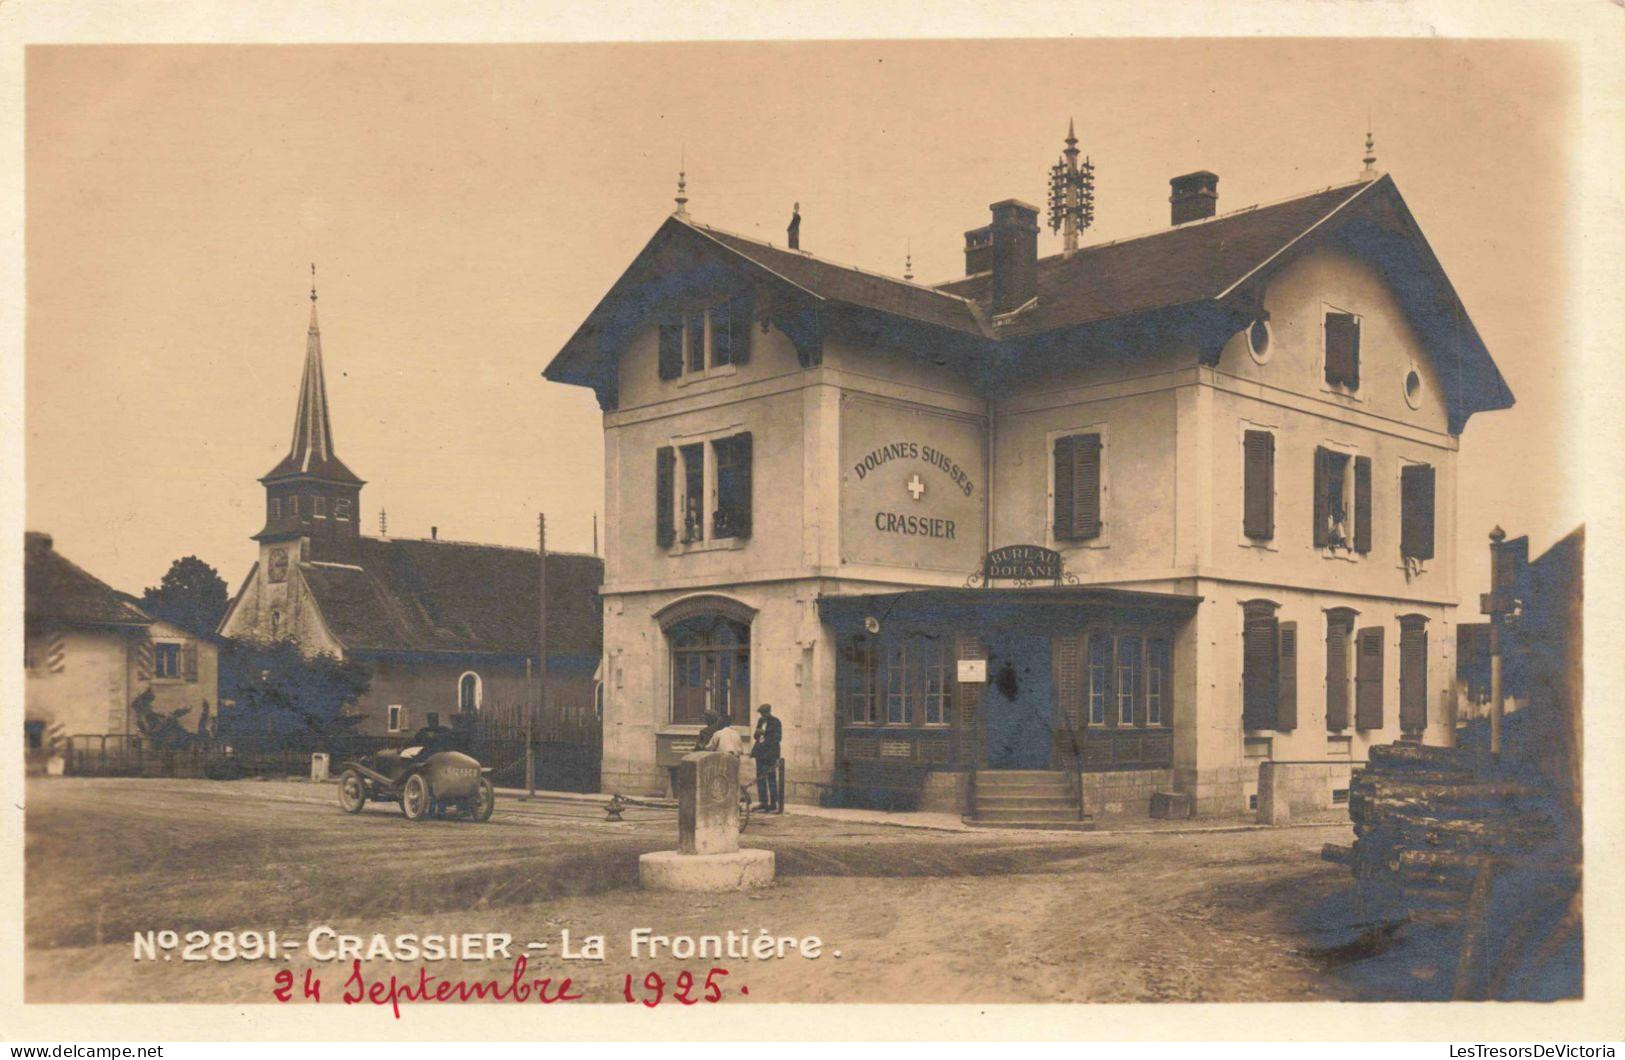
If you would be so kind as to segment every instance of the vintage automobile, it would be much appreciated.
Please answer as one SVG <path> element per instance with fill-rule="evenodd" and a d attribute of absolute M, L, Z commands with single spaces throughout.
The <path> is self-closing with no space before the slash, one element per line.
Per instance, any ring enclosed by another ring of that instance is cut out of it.
<path fill-rule="evenodd" d="M 418 822 L 432 815 L 443 816 L 454 811 L 481 823 L 490 819 L 494 809 L 494 787 L 486 774 L 492 771 L 468 754 L 430 741 L 397 751 L 389 750 L 343 763 L 339 787 L 340 807 L 352 814 L 361 812 L 368 802 L 398 802 L 406 819 Z"/>

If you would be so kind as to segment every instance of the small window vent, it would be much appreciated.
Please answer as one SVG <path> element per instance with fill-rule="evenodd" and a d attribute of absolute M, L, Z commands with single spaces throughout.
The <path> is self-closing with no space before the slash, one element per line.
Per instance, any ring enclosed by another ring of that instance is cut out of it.
<path fill-rule="evenodd" d="M 1346 805 L 1349 800 L 1349 788 L 1341 788 L 1332 790 L 1331 799 L 1333 805 Z"/>

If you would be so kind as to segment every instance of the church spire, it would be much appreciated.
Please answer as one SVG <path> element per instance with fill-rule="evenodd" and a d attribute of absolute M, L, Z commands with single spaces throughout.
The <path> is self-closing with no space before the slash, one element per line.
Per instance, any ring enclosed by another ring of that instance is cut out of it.
<path fill-rule="evenodd" d="M 317 292 L 315 284 L 315 267 L 312 263 L 311 310 L 306 353 L 289 453 L 266 478 L 271 479 L 299 475 L 308 475 L 336 482 L 357 483 L 361 481 L 337 457 L 334 451 L 331 424 L 326 392 L 320 331 L 317 314 Z"/>

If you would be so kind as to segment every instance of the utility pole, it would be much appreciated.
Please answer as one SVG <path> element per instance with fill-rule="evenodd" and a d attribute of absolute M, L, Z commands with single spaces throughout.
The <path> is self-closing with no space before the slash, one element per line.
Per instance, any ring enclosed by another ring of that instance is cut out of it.
<path fill-rule="evenodd" d="M 1491 704 L 1490 727 L 1490 750 L 1492 755 L 1499 755 L 1502 748 L 1502 728 L 1504 713 L 1502 681 L 1502 660 L 1501 635 L 1502 617 L 1506 609 L 1504 597 L 1509 588 L 1503 584 L 1500 550 L 1507 534 L 1497 525 L 1489 534 L 1492 569 L 1490 603 L 1490 694 Z"/>
<path fill-rule="evenodd" d="M 546 714 L 548 670 L 548 633 L 547 629 L 548 609 L 547 554 L 545 513 L 538 514 L 539 560 L 539 593 L 538 604 L 539 614 L 538 659 L 536 687 L 537 691 L 533 713 L 539 712 L 545 720 Z M 535 795 L 535 744 L 533 728 L 527 735 L 527 787 L 531 796 Z"/>

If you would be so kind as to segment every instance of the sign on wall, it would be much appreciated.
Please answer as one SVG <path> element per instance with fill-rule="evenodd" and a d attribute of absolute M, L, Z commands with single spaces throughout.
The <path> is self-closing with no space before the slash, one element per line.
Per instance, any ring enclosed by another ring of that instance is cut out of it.
<path fill-rule="evenodd" d="M 962 659 L 957 662 L 957 680 L 961 683 L 986 683 L 986 659 Z"/>
<path fill-rule="evenodd" d="M 841 404 L 841 549 L 843 562 L 960 570 L 977 562 L 984 552 L 985 457 L 983 421 L 977 417 L 845 394 Z"/>

